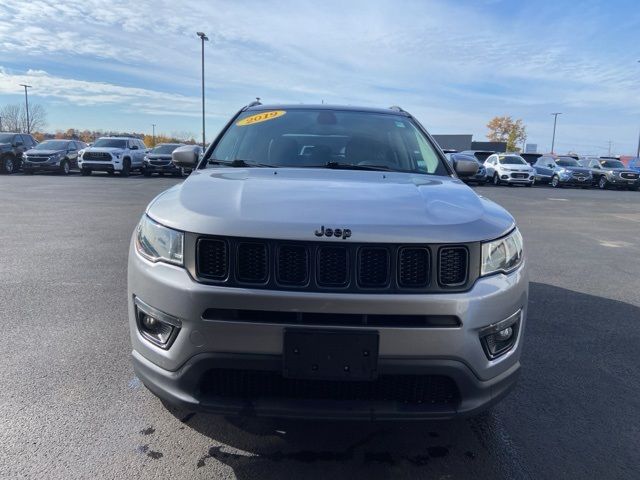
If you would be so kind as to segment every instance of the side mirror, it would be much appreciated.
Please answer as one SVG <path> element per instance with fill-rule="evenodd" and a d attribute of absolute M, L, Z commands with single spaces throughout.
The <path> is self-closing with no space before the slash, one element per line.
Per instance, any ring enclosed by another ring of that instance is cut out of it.
<path fill-rule="evenodd" d="M 198 162 L 199 156 L 198 146 L 188 145 L 176 148 L 172 153 L 172 161 L 175 165 L 179 167 L 190 168 L 194 168 Z"/>
<path fill-rule="evenodd" d="M 140 148 L 136 145 L 132 145 L 130 148 L 130 150 L 137 150 Z"/>
<path fill-rule="evenodd" d="M 20 141 L 16 141 L 18 142 L 15 142 L 14 146 L 16 147 L 20 147 L 24 145 L 24 143 Z"/>
<path fill-rule="evenodd" d="M 479 167 L 478 162 L 471 160 L 458 160 L 454 162 L 454 169 L 459 177 L 468 177 L 477 174 Z"/>

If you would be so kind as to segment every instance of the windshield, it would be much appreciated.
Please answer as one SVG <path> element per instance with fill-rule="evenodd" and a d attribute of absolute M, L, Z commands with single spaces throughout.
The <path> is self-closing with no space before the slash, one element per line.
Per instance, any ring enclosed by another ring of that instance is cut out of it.
<path fill-rule="evenodd" d="M 416 126 L 410 118 L 401 115 L 363 112 L 319 109 L 297 109 L 289 111 L 281 110 L 243 112 L 228 129 L 214 150 L 209 161 L 215 160 L 225 162 L 241 160 L 245 163 L 294 168 L 344 166 L 430 174 L 447 175 L 448 171 L 441 161 L 429 140 Z"/>
<path fill-rule="evenodd" d="M 117 148 L 126 149 L 127 141 L 123 139 L 115 139 L 101 138 L 94 143 L 93 147 L 113 148 Z"/>
<path fill-rule="evenodd" d="M 14 135 L 15 134 L 1 134 L 0 132 L 0 143 L 12 143 Z"/>
<path fill-rule="evenodd" d="M 600 162 L 601 165 L 606 168 L 624 168 L 624 164 L 620 161 L 614 160 L 605 160 Z"/>
<path fill-rule="evenodd" d="M 511 156 L 506 156 L 499 159 L 500 164 L 507 165 L 517 165 L 526 164 L 526 163 L 520 156 L 510 155 Z"/>
<path fill-rule="evenodd" d="M 162 144 L 164 145 L 159 145 L 154 148 L 151 152 L 153 154 L 169 154 L 173 152 L 174 150 L 180 146 L 180 144 Z"/>
<path fill-rule="evenodd" d="M 567 167 L 573 167 L 580 166 L 578 162 L 574 159 L 570 158 L 560 158 L 556 160 L 556 164 L 560 166 Z"/>
<path fill-rule="evenodd" d="M 67 149 L 68 141 L 64 140 L 48 140 L 41 143 L 34 147 L 34 149 L 39 150 L 62 150 Z"/>

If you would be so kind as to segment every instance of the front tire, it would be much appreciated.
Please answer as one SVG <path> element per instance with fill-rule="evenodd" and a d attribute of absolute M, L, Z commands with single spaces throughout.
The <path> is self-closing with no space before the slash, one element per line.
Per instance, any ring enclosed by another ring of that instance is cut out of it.
<path fill-rule="evenodd" d="M 606 190 L 608 186 L 608 182 L 604 176 L 601 176 L 598 185 L 601 190 Z"/>
<path fill-rule="evenodd" d="M 5 157 L 2 161 L 2 173 L 7 174 L 13 174 L 16 169 L 16 163 L 15 159 L 11 156 L 10 155 Z"/>
<path fill-rule="evenodd" d="M 493 185 L 495 186 L 499 186 L 501 182 L 500 181 L 499 177 L 497 173 L 495 173 L 493 177 Z"/>
<path fill-rule="evenodd" d="M 124 160 L 122 169 L 120 172 L 120 176 L 123 177 L 128 177 L 130 173 L 130 162 L 127 158 L 127 160 Z"/>
<path fill-rule="evenodd" d="M 551 182 L 551 186 L 555 188 L 561 188 L 561 185 L 559 177 L 556 175 L 555 174 L 552 178 Z"/>
<path fill-rule="evenodd" d="M 60 169 L 59 173 L 62 175 L 69 175 L 70 171 L 70 166 L 68 161 L 67 160 L 63 160 L 60 165 Z"/>

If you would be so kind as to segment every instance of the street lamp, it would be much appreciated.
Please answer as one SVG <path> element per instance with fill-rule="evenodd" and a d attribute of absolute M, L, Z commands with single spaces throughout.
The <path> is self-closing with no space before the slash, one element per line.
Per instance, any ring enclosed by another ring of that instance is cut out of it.
<path fill-rule="evenodd" d="M 636 157 L 640 157 L 640 134 L 639 132 L 638 140 L 638 144 L 637 148 Z M 638 63 L 640 63 L 640 60 L 638 60 Z"/>
<path fill-rule="evenodd" d="M 197 36 L 199 36 L 202 42 L 201 57 L 202 79 L 202 132 L 203 148 L 206 148 L 205 125 L 205 88 L 204 65 L 204 42 L 209 40 L 209 39 L 204 32 L 197 32 Z"/>
<path fill-rule="evenodd" d="M 156 124 L 152 124 L 153 131 L 152 132 L 152 144 L 154 148 L 156 144 L 155 135 L 155 128 Z"/>
<path fill-rule="evenodd" d="M 550 114 L 554 116 L 554 121 L 553 134 L 552 141 L 551 152 L 553 155 L 554 151 L 555 141 L 556 127 L 557 119 L 558 115 L 563 114 L 560 112 L 555 112 Z"/>
<path fill-rule="evenodd" d="M 27 126 L 27 134 L 30 134 L 30 122 L 29 116 L 28 97 L 27 89 L 32 87 L 32 86 L 24 84 L 20 84 L 20 86 L 23 86 L 25 91 L 26 114 Z"/>

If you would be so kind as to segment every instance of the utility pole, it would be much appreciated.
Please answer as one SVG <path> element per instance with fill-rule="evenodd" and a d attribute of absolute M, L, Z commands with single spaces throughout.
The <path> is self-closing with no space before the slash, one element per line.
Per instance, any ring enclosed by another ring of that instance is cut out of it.
<path fill-rule="evenodd" d="M 4 131 L 3 130 L 2 125 L 2 118 L 0 115 L 0 132 Z"/>
<path fill-rule="evenodd" d="M 558 115 L 562 114 L 562 112 L 555 112 L 550 114 L 554 116 L 554 122 L 553 133 L 552 142 L 551 151 L 552 155 L 554 153 L 555 139 L 556 129 L 557 119 Z"/>
<path fill-rule="evenodd" d="M 611 156 L 611 152 L 612 142 L 610 139 L 608 142 L 608 156 Z"/>
<path fill-rule="evenodd" d="M 636 157 L 640 157 L 640 134 L 639 132 L 638 143 L 636 155 Z"/>
<path fill-rule="evenodd" d="M 25 98 L 26 110 L 27 134 L 30 134 L 30 122 L 29 115 L 28 96 L 27 89 L 32 87 L 32 86 L 24 84 L 20 84 L 20 86 L 23 86 L 25 91 Z"/>
<path fill-rule="evenodd" d="M 197 32 L 197 36 L 199 36 L 202 42 L 201 55 L 202 82 L 202 136 L 203 148 L 206 148 L 205 123 L 205 80 L 204 57 L 204 42 L 209 40 L 209 39 L 204 32 Z"/>
<path fill-rule="evenodd" d="M 154 148 L 156 144 L 155 135 L 155 128 L 156 124 L 152 124 L 153 131 L 152 136 L 152 145 Z"/>

